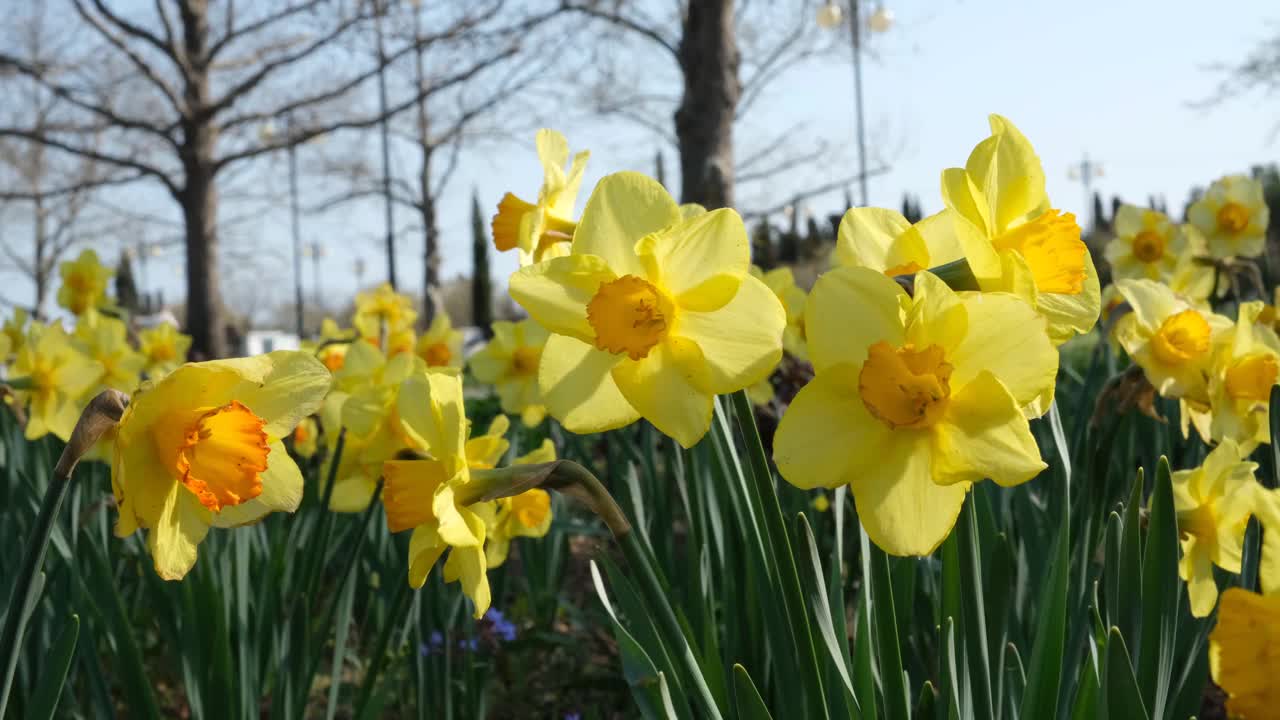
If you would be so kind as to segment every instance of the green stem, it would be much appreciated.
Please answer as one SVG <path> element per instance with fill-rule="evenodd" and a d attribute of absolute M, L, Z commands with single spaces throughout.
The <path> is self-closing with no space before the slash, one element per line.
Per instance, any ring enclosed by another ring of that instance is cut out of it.
<path fill-rule="evenodd" d="M 410 596 L 408 582 L 397 582 L 397 589 L 386 618 L 386 623 L 378 638 L 357 700 L 353 706 L 355 710 L 353 717 L 362 719 L 365 715 L 366 707 L 372 698 L 378 679 L 386 660 L 387 649 L 394 630 Z"/>
<path fill-rule="evenodd" d="M 746 447 L 747 459 L 753 481 L 751 485 L 756 502 L 764 514 L 768 541 L 772 544 L 780 580 L 782 584 L 784 609 L 792 624 L 793 639 L 802 670 L 811 677 L 804 685 L 809 694 L 810 717 L 829 718 L 822 686 L 822 675 L 807 613 L 802 586 L 773 478 L 756 424 L 751 402 L 744 389 L 732 394 L 732 402 L 740 434 Z"/>
<path fill-rule="evenodd" d="M 696 690 L 695 697 L 708 718 L 719 720 L 722 716 L 714 698 L 704 679 L 703 671 L 667 599 L 667 593 L 659 579 L 658 571 L 649 560 L 641 545 L 638 533 L 629 532 L 616 538 L 651 611 L 655 613 L 662 630 L 678 648 L 683 662 Z"/>
<path fill-rule="evenodd" d="M 20 653 L 21 642 L 29 615 L 28 609 L 37 601 L 34 579 L 43 563 L 57 516 L 71 485 L 70 474 L 55 472 L 46 491 L 31 535 L 28 541 L 24 558 L 12 591 L 4 624 L 3 632 L 0 636 L 0 658 L 4 658 L 3 677 L 0 683 L 0 717 L 4 717 Z"/>

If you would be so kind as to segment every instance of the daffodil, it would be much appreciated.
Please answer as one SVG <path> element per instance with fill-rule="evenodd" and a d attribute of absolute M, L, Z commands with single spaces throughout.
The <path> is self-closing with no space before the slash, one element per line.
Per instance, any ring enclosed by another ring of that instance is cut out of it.
<path fill-rule="evenodd" d="M 1192 251 L 1186 234 L 1163 213 L 1158 211 L 1125 204 L 1118 209 L 1113 222 L 1115 237 L 1107 244 L 1104 255 L 1111 266 L 1113 279 L 1142 278 L 1161 280 L 1172 277 L 1182 257 Z"/>
<path fill-rule="evenodd" d="M 388 358 L 370 343 L 358 342 L 349 346 L 342 369 L 334 374 L 334 387 L 325 401 L 322 421 L 326 428 L 344 428 L 346 432 L 342 457 L 330 456 L 328 463 L 339 462 L 329 507 L 337 512 L 359 512 L 367 507 L 373 495 L 383 463 L 403 449 L 416 447 L 401 423 L 400 386 L 416 369 L 421 369 L 421 361 L 410 353 L 397 354 Z"/>
<path fill-rule="evenodd" d="M 352 323 L 362 336 L 380 344 L 384 338 L 413 326 L 417 318 L 417 313 L 410 298 L 397 292 L 388 283 L 384 283 L 372 291 L 356 293 L 356 310 Z"/>
<path fill-rule="evenodd" d="M 1280 595 L 1260 595 L 1241 588 L 1230 588 L 1223 593 L 1216 624 L 1209 636 L 1209 660 L 1213 681 L 1227 694 L 1226 709 L 1230 717 L 1245 720 L 1260 720 L 1273 717 L 1280 706 L 1280 685 L 1275 682 L 1280 666 Z"/>
<path fill-rule="evenodd" d="M 1178 225 L 1178 236 L 1184 239 L 1187 250 L 1179 258 L 1171 275 L 1161 278 L 1173 291 L 1187 299 L 1197 306 L 1207 308 L 1209 295 L 1213 292 L 1215 281 L 1215 271 L 1212 264 L 1203 262 L 1207 252 L 1204 238 L 1196 228 L 1189 224 Z"/>
<path fill-rule="evenodd" d="M 140 375 L 146 364 L 146 357 L 129 346 L 126 326 L 121 320 L 94 312 L 87 312 L 79 318 L 75 332 L 75 344 L 84 354 L 97 362 L 103 370 L 95 385 L 86 392 L 86 399 L 107 388 L 116 389 L 129 395 L 140 385 Z"/>
<path fill-rule="evenodd" d="M 1030 480 L 1045 468 L 1027 419 L 1049 407 L 1059 357 L 1046 332 L 1044 320 L 1022 299 L 1009 293 L 956 293 L 927 271 L 915 275 L 914 298 L 884 273 L 865 268 L 839 268 L 821 276 L 809 296 L 805 316 L 815 376 L 798 394 L 783 417 L 775 437 L 774 458 L 784 479 L 801 489 L 850 485 L 865 531 L 878 546 L 895 555 L 928 555 L 950 534 L 970 485 L 987 477 L 1006 487 Z"/>
<path fill-rule="evenodd" d="M 802 360 L 808 360 L 808 353 L 804 333 L 803 313 L 806 297 L 805 292 L 796 283 L 792 269 L 788 267 L 781 267 L 765 272 L 753 264 L 750 269 L 752 276 L 762 281 L 777 297 L 782 304 L 786 313 L 787 324 L 783 334 L 783 346 L 785 351 L 792 356 Z"/>
<path fill-rule="evenodd" d="M 486 525 L 484 517 L 459 497 L 471 480 L 466 449 L 467 422 L 464 410 L 461 377 L 445 372 L 420 372 L 405 381 L 400 389 L 403 424 L 430 453 L 430 459 L 390 460 L 382 466 L 385 483 L 383 501 L 389 530 L 394 533 L 413 529 L 409 550 L 408 583 L 415 588 L 421 587 L 432 566 L 448 550 L 443 574 L 447 582 L 459 581 L 463 591 L 474 603 L 474 617 L 481 618 L 491 603 L 485 551 Z"/>
<path fill-rule="evenodd" d="M 1229 175 L 1214 182 L 1203 196 L 1191 205 L 1187 212 L 1187 219 L 1206 237 L 1209 254 L 1216 258 L 1239 257 L 1255 257 L 1263 253 L 1269 219 L 1269 211 L 1260 182 L 1245 175 Z"/>
<path fill-rule="evenodd" d="M 29 403 L 25 438 L 33 441 L 50 433 L 65 441 L 69 438 L 83 408 L 80 400 L 88 390 L 92 388 L 102 375 L 102 366 L 79 351 L 58 321 L 47 327 L 33 323 L 28 329 L 28 335 L 10 370 L 10 379 L 26 379 L 26 388 L 19 393 L 20 402 Z"/>
<path fill-rule="evenodd" d="M 1254 513 L 1263 528 L 1262 543 L 1258 575 L 1263 592 L 1269 595 L 1280 594 L 1280 489 L 1267 489 L 1260 486 L 1255 487 Z"/>
<path fill-rule="evenodd" d="M 591 195 L 572 241 L 572 254 L 519 269 L 510 279 L 510 293 L 550 334 L 539 367 L 539 385 L 548 410 L 571 432 L 587 433 L 622 427 L 642 417 L 689 448 L 709 430 L 714 396 L 746 388 L 767 376 L 781 358 L 785 310 L 767 286 L 749 275 L 749 242 L 740 217 L 730 209 L 719 209 L 685 220 L 678 205 L 656 181 L 637 173 L 618 173 L 604 178 Z"/>
<path fill-rule="evenodd" d="M 192 341 L 191 337 L 180 333 L 173 324 L 164 323 L 139 332 L 139 349 L 146 359 L 145 374 L 153 380 L 170 372 L 185 362 Z"/>
<path fill-rule="evenodd" d="M 16 308 L 12 316 L 6 319 L 0 331 L 8 340 L 8 352 L 4 355 L 5 359 L 18 352 L 22 347 L 26 339 L 29 315 L 24 308 Z"/>
<path fill-rule="evenodd" d="M 1248 456 L 1259 444 L 1269 442 L 1270 432 L 1268 410 L 1271 390 L 1280 375 L 1280 340 L 1271 328 L 1256 324 L 1256 318 L 1261 313 L 1263 304 L 1257 301 L 1240 304 L 1236 326 L 1215 356 L 1210 372 L 1209 395 L 1211 420 L 1209 434 L 1203 434 L 1207 443 L 1229 438 L 1240 445 L 1242 454 Z"/>
<path fill-rule="evenodd" d="M 343 366 L 348 345 L 355 339 L 354 331 L 343 330 L 333 318 L 326 317 L 322 320 L 320 334 L 317 342 L 302 342 L 302 349 L 312 353 L 333 373 L 338 372 Z"/>
<path fill-rule="evenodd" d="M 1173 398 L 1183 398 L 1208 404 L 1208 374 L 1215 352 L 1226 339 L 1232 324 L 1229 319 L 1215 313 L 1197 309 L 1166 286 L 1150 280 L 1121 280 L 1116 285 L 1133 310 L 1118 321 L 1115 329 L 1116 337 L 1134 362 L 1142 368 L 1151 383 L 1161 395 Z"/>
<path fill-rule="evenodd" d="M 841 221 L 832 258 L 834 266 L 869 268 L 890 276 L 909 275 L 963 258 L 966 247 L 981 247 L 985 239 L 981 230 L 955 211 L 948 209 L 913 224 L 895 210 L 865 207 L 848 209 Z M 998 281 L 1000 276 L 998 262 L 994 262 L 991 281 Z"/>
<path fill-rule="evenodd" d="M 538 370 L 543 350 L 548 338 L 548 332 L 535 321 L 527 319 L 515 323 L 498 321 L 492 324 L 493 336 L 487 344 L 471 356 L 468 362 L 477 380 L 494 386 L 498 394 L 503 412 L 520 415 L 524 424 L 531 427 L 540 424 L 547 413 L 538 384 Z"/>
<path fill-rule="evenodd" d="M 58 304 L 77 316 L 104 304 L 107 284 L 114 272 L 101 264 L 95 250 L 85 249 L 76 260 L 62 263 L 60 269 L 62 283 L 57 295 Z"/>
<path fill-rule="evenodd" d="M 293 451 L 300 457 L 307 459 L 313 458 L 318 449 L 318 426 L 314 417 L 308 416 L 299 421 L 292 434 Z"/>
<path fill-rule="evenodd" d="M 1254 476 L 1257 465 L 1244 459 L 1238 446 L 1231 439 L 1225 439 L 1207 455 L 1200 468 L 1173 472 L 1173 494 L 1182 551 L 1179 566 L 1179 576 L 1186 581 L 1192 614 L 1196 617 L 1206 617 L 1217 603 L 1218 589 L 1213 576 L 1213 565 L 1232 573 L 1240 573 L 1244 533 L 1254 504 L 1256 483 Z"/>
<path fill-rule="evenodd" d="M 112 487 L 120 512 L 114 532 L 122 538 L 143 527 L 157 574 L 167 580 L 182 579 L 196 561 L 198 546 L 211 527 L 233 527 L 256 522 L 270 512 L 296 510 L 303 493 L 303 478 L 281 441 L 304 417 L 317 410 L 330 384 L 330 375 L 323 365 L 305 352 L 279 351 L 265 355 L 184 365 L 156 382 L 147 382 L 134 397 L 117 426 L 112 471 Z"/>
<path fill-rule="evenodd" d="M 989 242 L 962 247 L 982 290 L 1008 290 L 1022 295 L 1047 319 L 1050 337 L 1058 346 L 1076 334 L 1086 333 L 1093 327 L 1100 313 L 1100 288 L 1097 273 L 1074 216 L 1052 208 L 1045 190 L 1045 177 L 1039 159 L 1030 143 L 1012 123 L 998 115 L 990 115 L 991 135 L 975 147 L 963 168 L 949 168 L 942 173 L 943 202 L 979 228 Z M 998 273 L 998 283 L 988 279 Z"/>
<path fill-rule="evenodd" d="M 817 512 L 822 513 L 829 511 L 831 504 L 826 492 L 819 491 L 809 505 Z"/>
<path fill-rule="evenodd" d="M 564 167 L 569 158 L 569 146 L 563 135 L 553 130 L 543 129 L 536 134 L 535 141 L 538 155 L 543 167 L 544 179 L 536 203 L 528 203 L 510 192 L 504 195 L 492 220 L 492 230 L 496 248 L 503 252 L 517 247 L 521 266 L 566 254 L 577 225 L 572 220 L 574 206 L 589 155 L 588 150 L 575 154 L 567 174 Z"/>
<path fill-rule="evenodd" d="M 486 518 L 487 526 L 485 549 L 487 564 L 490 569 L 501 566 L 508 557 L 511 540 L 518 537 L 539 538 L 545 536 L 550 528 L 552 517 L 551 495 L 538 487 L 513 496 L 501 498 L 492 503 L 490 512 Z M 514 460 L 513 465 L 539 464 L 553 462 L 556 458 L 554 445 L 548 438 L 538 448 Z"/>
<path fill-rule="evenodd" d="M 460 368 L 463 363 L 463 346 L 464 336 L 461 330 L 454 329 L 448 315 L 441 309 L 436 314 L 429 328 L 417 342 L 416 351 L 428 367 L 443 367 Z"/>

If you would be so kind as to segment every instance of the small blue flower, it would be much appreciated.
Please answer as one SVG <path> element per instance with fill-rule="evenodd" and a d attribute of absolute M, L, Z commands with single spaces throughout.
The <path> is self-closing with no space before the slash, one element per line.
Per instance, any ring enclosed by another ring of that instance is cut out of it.
<path fill-rule="evenodd" d="M 434 629 L 429 636 L 429 644 L 432 649 L 440 648 L 444 643 L 444 639 L 442 633 Z"/>
<path fill-rule="evenodd" d="M 569 713 L 564 716 L 564 720 L 581 720 L 581 713 Z"/>
<path fill-rule="evenodd" d="M 517 636 L 517 630 L 515 624 L 505 618 L 502 612 L 495 609 L 490 609 L 484 618 L 491 623 L 494 634 L 505 643 L 513 642 Z"/>

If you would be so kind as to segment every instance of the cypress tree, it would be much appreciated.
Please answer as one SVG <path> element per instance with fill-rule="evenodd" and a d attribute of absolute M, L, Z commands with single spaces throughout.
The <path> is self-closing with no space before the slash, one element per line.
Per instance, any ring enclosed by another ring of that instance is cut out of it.
<path fill-rule="evenodd" d="M 132 269 L 131 254 L 130 250 L 125 250 L 120 257 L 115 276 L 115 294 L 118 306 L 130 314 L 139 314 L 142 310 L 138 291 Z"/>
<path fill-rule="evenodd" d="M 471 285 L 472 324 L 478 327 L 486 338 L 491 337 L 492 333 L 490 326 L 492 321 L 492 291 L 489 261 L 489 239 L 485 221 L 477 191 L 473 187 L 472 218 L 473 242 L 472 241 L 473 268 Z"/>

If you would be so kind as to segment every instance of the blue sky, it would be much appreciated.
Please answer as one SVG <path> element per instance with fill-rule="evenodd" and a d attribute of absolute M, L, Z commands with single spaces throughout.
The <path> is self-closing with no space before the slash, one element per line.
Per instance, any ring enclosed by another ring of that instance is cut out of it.
<path fill-rule="evenodd" d="M 1067 175 L 1086 153 L 1105 168 L 1094 189 L 1141 203 L 1149 194 L 1164 195 L 1172 211 L 1179 211 L 1190 188 L 1261 162 L 1280 162 L 1280 140 L 1275 136 L 1280 98 L 1245 97 L 1203 110 L 1190 105 L 1210 95 L 1221 78 L 1210 66 L 1238 61 L 1258 42 L 1280 30 L 1280 8 L 1264 0 L 1227 2 L 1076 0 L 1070 3 L 1003 0 L 888 1 L 896 19 L 892 30 L 872 40 L 872 54 L 864 64 L 866 114 L 872 142 L 892 170 L 870 181 L 870 203 L 897 208 L 905 191 L 919 196 L 927 213 L 939 209 L 938 177 L 943 168 L 962 164 L 972 146 L 986 135 L 986 114 L 1002 113 L 1020 127 L 1041 154 L 1054 205 L 1080 214 L 1085 208 L 1082 186 Z M 833 150 L 827 162 L 773 185 L 740 189 L 739 204 L 745 208 L 776 204 L 793 193 L 854 172 L 852 72 L 847 50 L 793 69 L 738 130 L 739 150 L 798 122 L 803 124 L 793 143 L 802 150 L 824 140 Z M 531 198 L 542 178 L 529 135 L 526 143 L 490 145 L 464 154 L 441 211 L 443 277 L 470 272 L 470 194 L 475 187 L 488 213 L 507 189 Z M 381 209 L 374 204 L 303 218 L 304 237 L 322 241 L 328 249 L 322 265 L 325 294 L 348 297 L 357 284 L 352 267 L 357 256 L 367 262 L 366 285 L 383 273 Z M 578 210 L 595 181 L 608 172 L 630 169 L 652 172 L 654 152 L 662 142 L 641 129 L 583 118 L 559 126 L 574 147 L 593 151 Z M 289 296 L 287 206 L 278 206 L 236 232 L 274 251 L 264 271 L 279 280 L 257 284 L 265 302 L 285 302 Z M 166 299 L 181 297 L 180 256 L 161 257 L 148 268 L 148 284 L 165 288 Z M 421 285 L 421 242 L 417 234 L 404 236 L 399 254 L 401 282 L 413 290 Z M 809 201 L 810 207 L 824 215 L 842 205 L 842 191 Z M 284 186 L 283 162 L 262 166 L 268 182 Z M 500 283 L 516 264 L 509 255 L 494 262 Z M 677 157 L 667 148 L 667 172 L 674 174 Z"/>

